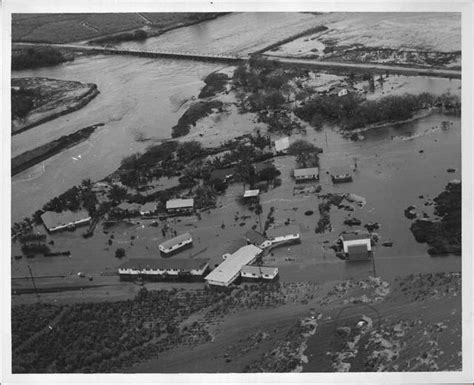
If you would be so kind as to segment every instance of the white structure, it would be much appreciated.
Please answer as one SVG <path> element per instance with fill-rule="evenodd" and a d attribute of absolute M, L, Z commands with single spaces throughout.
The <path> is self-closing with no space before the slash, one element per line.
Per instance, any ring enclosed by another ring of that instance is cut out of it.
<path fill-rule="evenodd" d="M 74 212 L 68 211 L 59 213 L 48 211 L 42 214 L 41 218 L 45 226 L 49 232 L 53 232 L 65 229 L 74 229 L 75 227 L 88 224 L 91 220 L 91 218 L 87 211 L 81 210 L 82 211 Z"/>
<path fill-rule="evenodd" d="M 166 203 L 166 210 L 169 212 L 188 212 L 193 210 L 194 206 L 194 199 L 190 198 L 192 199 L 176 199 L 168 200 Z"/>
<path fill-rule="evenodd" d="M 301 242 L 301 237 L 299 227 L 295 226 L 282 226 L 277 228 L 267 230 L 266 234 L 268 238 L 272 244 L 272 246 L 277 244 L 284 243 L 297 243 Z"/>
<path fill-rule="evenodd" d="M 343 249 L 344 253 L 348 253 L 348 248 L 352 246 L 366 246 L 367 251 L 371 251 L 371 245 L 370 234 L 361 233 L 359 234 L 342 234 L 340 237 L 341 240 L 343 245 Z"/>
<path fill-rule="evenodd" d="M 164 255 L 170 255 L 174 253 L 183 248 L 190 247 L 192 246 L 192 237 L 190 233 L 186 232 L 164 242 L 159 245 L 160 252 Z"/>
<path fill-rule="evenodd" d="M 164 276 L 168 276 L 176 278 L 183 275 L 189 275 L 193 277 L 202 277 L 208 268 L 209 266 L 208 259 L 168 259 L 136 258 L 137 259 L 132 259 L 119 266 L 118 271 L 121 279 L 125 280 L 137 278 L 141 276 L 152 278 L 156 278 Z"/>
<path fill-rule="evenodd" d="M 262 251 L 259 247 L 252 245 L 247 245 L 237 250 L 235 253 L 225 256 L 225 260 L 208 275 L 205 278 L 210 285 L 223 286 L 228 287 L 237 277 L 238 279 L 242 267 L 255 261 Z"/>
<path fill-rule="evenodd" d="M 255 189 L 253 190 L 246 190 L 244 193 L 243 197 L 246 198 L 255 198 L 259 196 L 260 189 Z"/>
<path fill-rule="evenodd" d="M 278 274 L 278 267 L 256 266 L 243 266 L 241 269 L 241 277 L 247 279 L 255 279 L 272 280 L 276 278 Z"/>
<path fill-rule="evenodd" d="M 275 152 L 278 153 L 283 153 L 283 154 L 287 153 L 290 144 L 289 141 L 289 137 L 285 137 L 274 141 L 276 142 L 275 143 Z"/>
<path fill-rule="evenodd" d="M 345 89 L 341 89 L 338 93 L 338 97 L 344 96 L 348 94 L 348 90 L 344 88 Z"/>
<path fill-rule="evenodd" d="M 297 182 L 300 181 L 315 180 L 319 180 L 319 168 L 315 167 L 316 168 L 311 168 L 295 169 L 294 172 L 294 177 Z"/>

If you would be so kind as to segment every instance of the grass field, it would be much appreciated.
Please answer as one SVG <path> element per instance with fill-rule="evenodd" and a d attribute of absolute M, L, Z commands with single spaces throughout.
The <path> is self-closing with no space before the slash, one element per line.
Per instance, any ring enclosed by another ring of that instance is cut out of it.
<path fill-rule="evenodd" d="M 180 13 L 148 13 L 144 14 L 132 13 L 102 13 L 88 14 L 84 13 L 66 14 L 12 14 L 12 42 L 20 42 L 65 43 L 86 40 L 114 33 L 141 28 L 147 25 L 157 28 L 168 28 L 209 18 L 210 14 Z"/>

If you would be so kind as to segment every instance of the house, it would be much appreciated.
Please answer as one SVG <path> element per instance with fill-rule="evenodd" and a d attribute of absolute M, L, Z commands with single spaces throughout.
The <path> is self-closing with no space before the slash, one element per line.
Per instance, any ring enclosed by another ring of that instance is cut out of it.
<path fill-rule="evenodd" d="M 235 168 L 231 167 L 231 168 L 220 169 L 216 169 L 211 172 L 210 175 L 210 179 L 208 180 L 212 181 L 219 180 L 225 183 L 229 183 L 233 178 L 235 173 Z"/>
<path fill-rule="evenodd" d="M 309 168 L 295 169 L 294 172 L 294 177 L 297 183 L 300 182 L 304 182 L 314 180 L 319 180 L 319 168 L 315 167 L 313 168 Z"/>
<path fill-rule="evenodd" d="M 353 172 L 351 168 L 349 166 L 345 166 L 343 167 L 337 167 L 331 168 L 330 172 L 331 178 L 333 183 L 339 183 L 348 182 L 352 181 L 352 176 Z"/>
<path fill-rule="evenodd" d="M 113 212 L 114 212 L 121 215 L 122 216 L 138 216 L 140 211 L 140 205 L 136 203 L 133 203 L 123 202 L 113 208 Z"/>
<path fill-rule="evenodd" d="M 246 265 L 241 268 L 241 276 L 243 281 L 273 281 L 277 278 L 278 274 L 278 267 L 258 266 L 250 266 Z"/>
<path fill-rule="evenodd" d="M 159 245 L 160 253 L 164 256 L 170 256 L 186 248 L 192 247 L 192 237 L 190 233 L 186 232 L 164 242 Z"/>
<path fill-rule="evenodd" d="M 139 278 L 155 281 L 166 280 L 179 280 L 190 281 L 203 280 L 206 273 L 209 269 L 208 259 L 178 259 L 144 258 L 133 258 L 118 267 L 118 271 L 120 280 L 129 281 Z"/>
<path fill-rule="evenodd" d="M 270 240 L 268 240 L 265 236 L 258 232 L 252 229 L 250 229 L 244 234 L 244 238 L 248 244 L 252 244 L 262 249 L 264 249 L 268 247 L 272 244 Z"/>
<path fill-rule="evenodd" d="M 284 137 L 274 141 L 275 153 L 278 154 L 287 154 L 290 143 L 289 142 L 289 137 Z"/>
<path fill-rule="evenodd" d="M 191 213 L 194 209 L 194 199 L 190 198 L 192 199 L 176 199 L 168 200 L 166 203 L 166 209 L 168 213 Z"/>
<path fill-rule="evenodd" d="M 53 232 L 62 230 L 66 229 L 70 230 L 74 230 L 76 227 L 88 224 L 91 222 L 91 217 L 86 210 L 81 210 L 77 212 L 67 211 L 59 213 L 48 211 L 42 214 L 41 218 L 46 228 L 49 232 Z"/>
<path fill-rule="evenodd" d="M 140 215 L 144 216 L 151 215 L 155 214 L 157 210 L 157 206 L 155 202 L 148 202 L 143 205 L 139 208 Z"/>
<path fill-rule="evenodd" d="M 227 287 L 237 279 L 240 275 L 241 268 L 246 265 L 254 262 L 263 251 L 262 249 L 254 245 L 247 245 L 242 247 L 232 254 L 224 255 L 224 261 L 213 270 L 210 274 L 205 277 L 205 279 L 210 285 Z"/>
<path fill-rule="evenodd" d="M 293 226 L 282 226 L 277 228 L 269 229 L 266 233 L 269 240 L 273 246 L 285 244 L 285 245 L 290 244 L 300 243 L 301 239 L 300 230 L 298 226 Z"/>
<path fill-rule="evenodd" d="M 371 239 L 369 233 L 359 233 L 357 234 L 351 233 L 347 234 L 342 234 L 339 239 L 342 243 L 342 250 L 347 260 L 350 261 L 369 260 L 372 256 Z"/>
<path fill-rule="evenodd" d="M 258 201 L 259 197 L 260 190 L 258 189 L 255 189 L 251 190 L 247 190 L 245 191 L 243 196 L 244 200 L 249 201 Z"/>
<path fill-rule="evenodd" d="M 341 89 L 340 89 L 337 94 L 338 96 L 339 97 L 344 96 L 348 94 L 348 90 L 345 88 Z"/>

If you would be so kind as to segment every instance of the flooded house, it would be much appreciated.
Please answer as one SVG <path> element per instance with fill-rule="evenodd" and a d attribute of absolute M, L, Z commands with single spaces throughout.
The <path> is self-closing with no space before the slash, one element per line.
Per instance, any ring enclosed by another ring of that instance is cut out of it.
<path fill-rule="evenodd" d="M 373 251 L 372 250 L 371 239 L 369 233 L 359 233 L 357 234 L 351 233 L 347 234 L 342 234 L 339 239 L 342 244 L 342 251 L 347 261 L 358 261 L 369 260 L 372 256 Z"/>
<path fill-rule="evenodd" d="M 289 137 L 285 137 L 275 140 L 274 145 L 275 153 L 279 155 L 282 154 L 287 154 L 290 144 Z"/>
<path fill-rule="evenodd" d="M 123 281 L 132 281 L 139 278 L 147 280 L 156 281 L 178 280 L 185 281 L 198 281 L 203 280 L 205 275 L 209 269 L 208 259 L 166 259 L 144 258 L 133 258 L 118 267 L 119 278 Z"/>
<path fill-rule="evenodd" d="M 241 268 L 241 273 L 242 281 L 252 282 L 255 281 L 271 282 L 276 280 L 278 277 L 278 267 L 260 266 L 252 266 L 246 265 Z"/>
<path fill-rule="evenodd" d="M 245 190 L 243 196 L 244 201 L 249 203 L 254 202 L 258 202 L 259 200 L 260 189 L 253 189 L 251 190 Z"/>
<path fill-rule="evenodd" d="M 194 210 L 194 199 L 190 198 L 191 199 L 172 199 L 167 201 L 166 204 L 166 211 L 169 213 L 181 213 L 188 214 L 193 212 Z"/>
<path fill-rule="evenodd" d="M 149 216 L 155 214 L 157 211 L 157 204 L 154 202 L 147 202 L 140 207 L 139 211 L 141 216 Z"/>
<path fill-rule="evenodd" d="M 273 246 L 281 245 L 296 244 L 301 242 L 301 238 L 300 231 L 299 227 L 295 225 L 291 226 L 282 226 L 277 228 L 269 229 L 266 233 L 269 240 Z"/>
<path fill-rule="evenodd" d="M 189 232 L 186 232 L 168 240 L 167 240 L 159 245 L 159 249 L 162 256 L 170 256 L 175 254 L 187 248 L 192 247 L 193 238 Z"/>
<path fill-rule="evenodd" d="M 315 167 L 313 168 L 307 168 L 295 169 L 293 174 L 296 182 L 301 183 L 311 181 L 318 181 L 319 179 L 319 168 Z"/>
<path fill-rule="evenodd" d="M 340 97 L 344 96 L 348 94 L 348 90 L 345 88 L 343 88 L 339 90 L 338 91 L 337 93 L 338 97 Z"/>
<path fill-rule="evenodd" d="M 243 266 L 250 264 L 256 261 L 258 257 L 262 254 L 263 250 L 255 245 L 247 245 L 240 248 L 232 254 L 225 254 L 223 257 L 224 261 L 220 264 L 208 275 L 205 278 L 209 285 L 226 287 L 233 283 L 236 279 L 240 277 L 240 273 Z"/>
<path fill-rule="evenodd" d="M 136 216 L 140 214 L 140 205 L 136 203 L 133 203 L 123 202 L 113 208 L 114 213 L 118 213 L 124 215 L 132 216 Z"/>
<path fill-rule="evenodd" d="M 74 230 L 76 227 L 89 224 L 91 221 L 91 217 L 86 210 L 81 210 L 76 212 L 66 211 L 59 213 L 48 211 L 41 215 L 41 219 L 48 232 L 54 232 L 64 230 Z"/>
<path fill-rule="evenodd" d="M 271 246 L 272 242 L 265 237 L 264 235 L 259 232 L 255 231 L 257 230 L 250 229 L 244 234 L 244 238 L 248 244 L 252 244 L 262 249 L 263 249 L 267 248 Z"/>
<path fill-rule="evenodd" d="M 331 177 L 333 183 L 338 183 L 351 182 L 353 179 L 353 170 L 348 166 L 343 166 L 341 167 L 334 167 L 330 169 L 330 173 Z"/>

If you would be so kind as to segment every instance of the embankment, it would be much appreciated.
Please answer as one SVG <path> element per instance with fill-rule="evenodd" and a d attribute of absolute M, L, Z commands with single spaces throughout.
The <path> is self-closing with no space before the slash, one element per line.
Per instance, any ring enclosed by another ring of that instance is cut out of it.
<path fill-rule="evenodd" d="M 57 154 L 67 148 L 69 148 L 83 141 L 88 139 L 91 134 L 96 130 L 96 128 L 105 125 L 102 123 L 101 123 L 86 127 L 69 135 L 63 136 L 53 141 L 21 154 L 13 158 L 11 162 L 11 168 L 12 176 L 17 174 Z"/>

